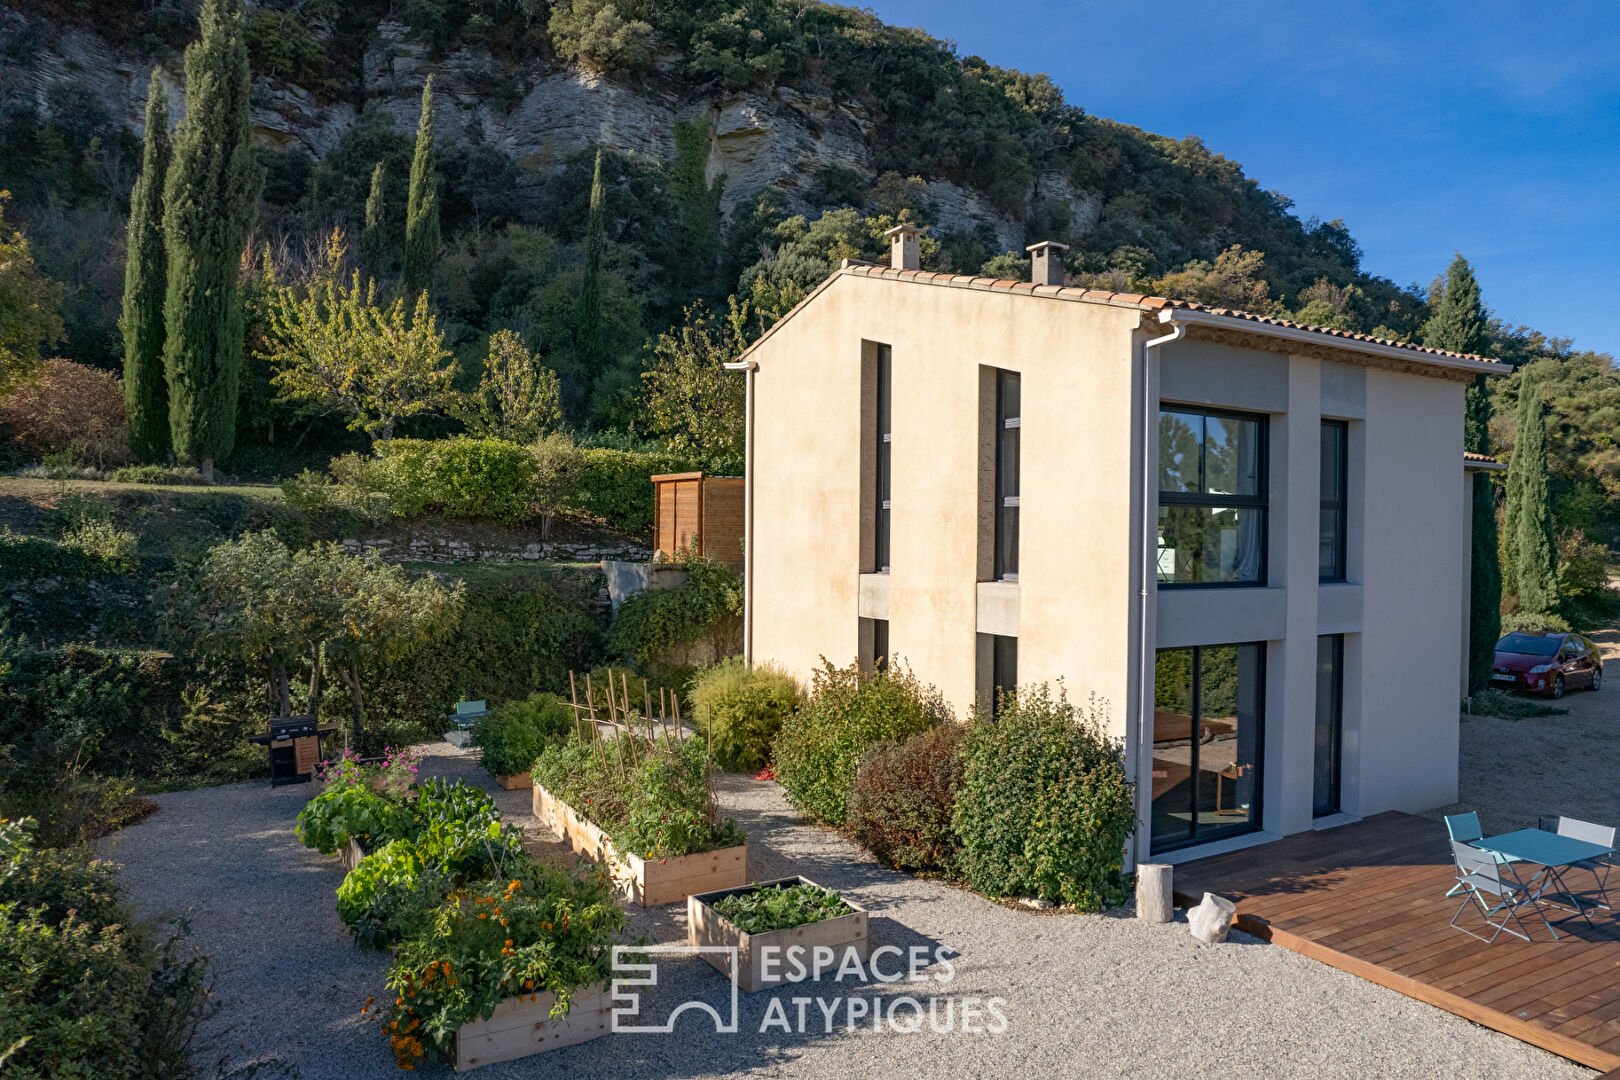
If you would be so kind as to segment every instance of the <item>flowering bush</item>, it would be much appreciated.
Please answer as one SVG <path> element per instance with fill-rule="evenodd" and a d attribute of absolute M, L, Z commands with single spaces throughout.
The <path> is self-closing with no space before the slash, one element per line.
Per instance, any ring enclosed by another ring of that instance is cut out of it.
<path fill-rule="evenodd" d="M 863 759 L 848 796 L 848 826 L 853 837 L 886 864 L 908 872 L 928 872 L 956 875 L 960 842 L 952 820 L 963 773 L 961 725 L 945 722 L 900 742 L 882 742 Z"/>
<path fill-rule="evenodd" d="M 571 874 L 527 859 L 510 876 L 457 889 L 429 926 L 401 944 L 386 983 L 396 996 L 386 1010 L 386 1029 L 400 1067 L 409 1069 L 422 1060 L 451 1056 L 458 1028 L 470 1021 L 489 1018 L 502 999 L 549 992 L 557 998 L 551 1015 L 560 1020 L 571 1010 L 573 991 L 611 977 L 611 948 L 625 925 L 625 913 L 616 905 L 613 885 L 602 868 Z M 375 1009 L 369 998 L 364 1013 Z"/>

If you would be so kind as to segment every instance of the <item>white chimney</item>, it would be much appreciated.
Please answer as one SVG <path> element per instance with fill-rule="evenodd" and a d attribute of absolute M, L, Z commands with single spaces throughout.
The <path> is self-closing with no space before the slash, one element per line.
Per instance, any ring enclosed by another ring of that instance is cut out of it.
<path fill-rule="evenodd" d="M 1069 249 L 1067 245 L 1053 241 L 1043 241 L 1026 247 L 1032 258 L 1032 282 L 1037 285 L 1056 285 L 1060 286 L 1064 284 L 1063 252 Z"/>
<path fill-rule="evenodd" d="M 916 270 L 920 268 L 919 237 L 926 231 L 926 227 L 903 224 L 888 229 L 883 235 L 891 241 L 891 267 L 908 270 Z"/>

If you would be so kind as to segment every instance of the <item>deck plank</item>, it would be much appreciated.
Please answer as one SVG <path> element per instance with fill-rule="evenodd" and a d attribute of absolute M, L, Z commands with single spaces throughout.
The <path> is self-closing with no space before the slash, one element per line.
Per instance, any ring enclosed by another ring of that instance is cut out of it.
<path fill-rule="evenodd" d="M 1266 845 L 1178 865 L 1175 870 L 1176 902 L 1191 905 L 1209 891 L 1235 901 L 1240 929 L 1595 1069 L 1620 1072 L 1620 915 L 1595 911 L 1590 929 L 1579 920 L 1552 920 L 1561 937 L 1552 942 L 1539 920 L 1526 913 L 1533 940 L 1527 943 L 1503 934 L 1491 945 L 1474 939 L 1447 925 L 1461 900 L 1444 896 L 1456 879 L 1443 825 L 1394 811 L 1318 833 L 1301 834 Z"/>

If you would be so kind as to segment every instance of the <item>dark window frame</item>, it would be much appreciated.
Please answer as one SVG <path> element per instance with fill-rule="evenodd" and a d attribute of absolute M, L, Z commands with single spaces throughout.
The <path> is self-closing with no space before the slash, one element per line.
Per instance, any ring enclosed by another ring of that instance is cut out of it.
<path fill-rule="evenodd" d="M 1197 646 L 1177 646 L 1154 650 L 1155 659 L 1160 652 L 1186 651 L 1190 653 L 1190 700 L 1191 720 L 1195 730 L 1202 724 L 1202 655 L 1205 650 L 1229 646 L 1237 648 L 1253 647 L 1257 658 L 1255 711 L 1258 729 L 1255 734 L 1254 764 L 1257 780 L 1253 789 L 1253 800 L 1247 828 L 1222 834 L 1208 839 L 1200 837 L 1196 812 L 1199 804 L 1200 740 L 1192 740 L 1191 773 L 1193 818 L 1187 838 L 1159 843 L 1152 834 L 1152 798 L 1150 792 L 1149 829 L 1150 855 L 1157 855 L 1263 831 L 1266 732 L 1268 717 L 1268 655 L 1264 640 Z M 1149 760 L 1152 756 L 1153 731 L 1147 732 Z"/>
<path fill-rule="evenodd" d="M 1325 571 L 1319 566 L 1319 582 L 1338 583 L 1347 581 L 1348 566 L 1347 561 L 1348 513 L 1349 429 L 1347 421 L 1324 418 L 1322 422 L 1323 430 L 1336 430 L 1339 444 L 1338 466 L 1335 472 L 1333 498 L 1326 491 L 1319 493 L 1321 510 L 1333 510 L 1335 536 L 1334 565 Z"/>
<path fill-rule="evenodd" d="M 892 350 L 890 345 L 878 344 L 875 363 L 875 428 L 874 467 L 875 471 L 874 572 L 890 573 L 890 552 L 892 540 L 892 522 L 891 499 L 892 477 Z"/>
<path fill-rule="evenodd" d="M 1320 730 L 1321 699 L 1320 651 L 1322 641 L 1329 641 L 1332 652 L 1332 670 L 1329 691 L 1330 724 L 1331 730 L 1328 749 L 1331 766 L 1328 777 L 1329 789 L 1325 800 L 1320 798 L 1316 783 L 1319 759 L 1313 759 L 1313 820 L 1342 813 L 1343 774 L 1344 680 L 1345 642 L 1343 634 L 1320 635 L 1318 639 L 1317 715 L 1312 731 Z M 1313 740 L 1313 747 L 1320 749 Z"/>
<path fill-rule="evenodd" d="M 1002 703 L 1003 690 L 1017 694 L 1017 637 L 1006 635 L 989 635 L 991 655 L 991 713 L 993 717 L 999 715 Z"/>
<path fill-rule="evenodd" d="M 1019 495 L 1021 491 L 1021 376 L 1019 372 L 996 369 L 996 384 L 994 563 L 993 575 L 995 580 L 1016 582 L 1018 578 L 1018 533 L 1020 512 Z M 1018 444 L 1017 450 L 1018 460 L 1012 476 L 1014 491 L 1008 494 L 1005 458 L 1009 439 L 1016 437 Z M 1019 416 L 1007 416 L 1007 385 L 1009 381 L 1018 381 Z M 1007 544 L 1007 532 L 1010 523 L 1012 534 L 1011 543 Z"/>
<path fill-rule="evenodd" d="M 1270 415 L 1181 403 L 1160 399 L 1159 412 L 1173 412 L 1226 419 L 1256 422 L 1258 439 L 1257 454 L 1257 493 L 1253 495 L 1223 495 L 1201 492 L 1174 492 L 1159 490 L 1159 506 L 1175 505 L 1225 509 L 1258 510 L 1260 518 L 1260 571 L 1256 580 L 1220 582 L 1166 582 L 1155 579 L 1158 589 L 1222 589 L 1267 587 L 1269 575 L 1269 455 Z M 1199 443 L 1199 488 L 1207 487 L 1207 459 L 1202 431 Z"/>

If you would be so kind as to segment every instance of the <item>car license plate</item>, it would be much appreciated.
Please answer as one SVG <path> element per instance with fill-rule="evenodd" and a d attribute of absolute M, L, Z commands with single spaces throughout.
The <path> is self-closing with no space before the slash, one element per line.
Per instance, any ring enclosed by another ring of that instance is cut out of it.
<path fill-rule="evenodd" d="M 1498 674 L 1500 673 L 1491 675 L 1492 681 L 1503 681 L 1510 682 L 1515 681 L 1515 677 L 1510 674 Z"/>

